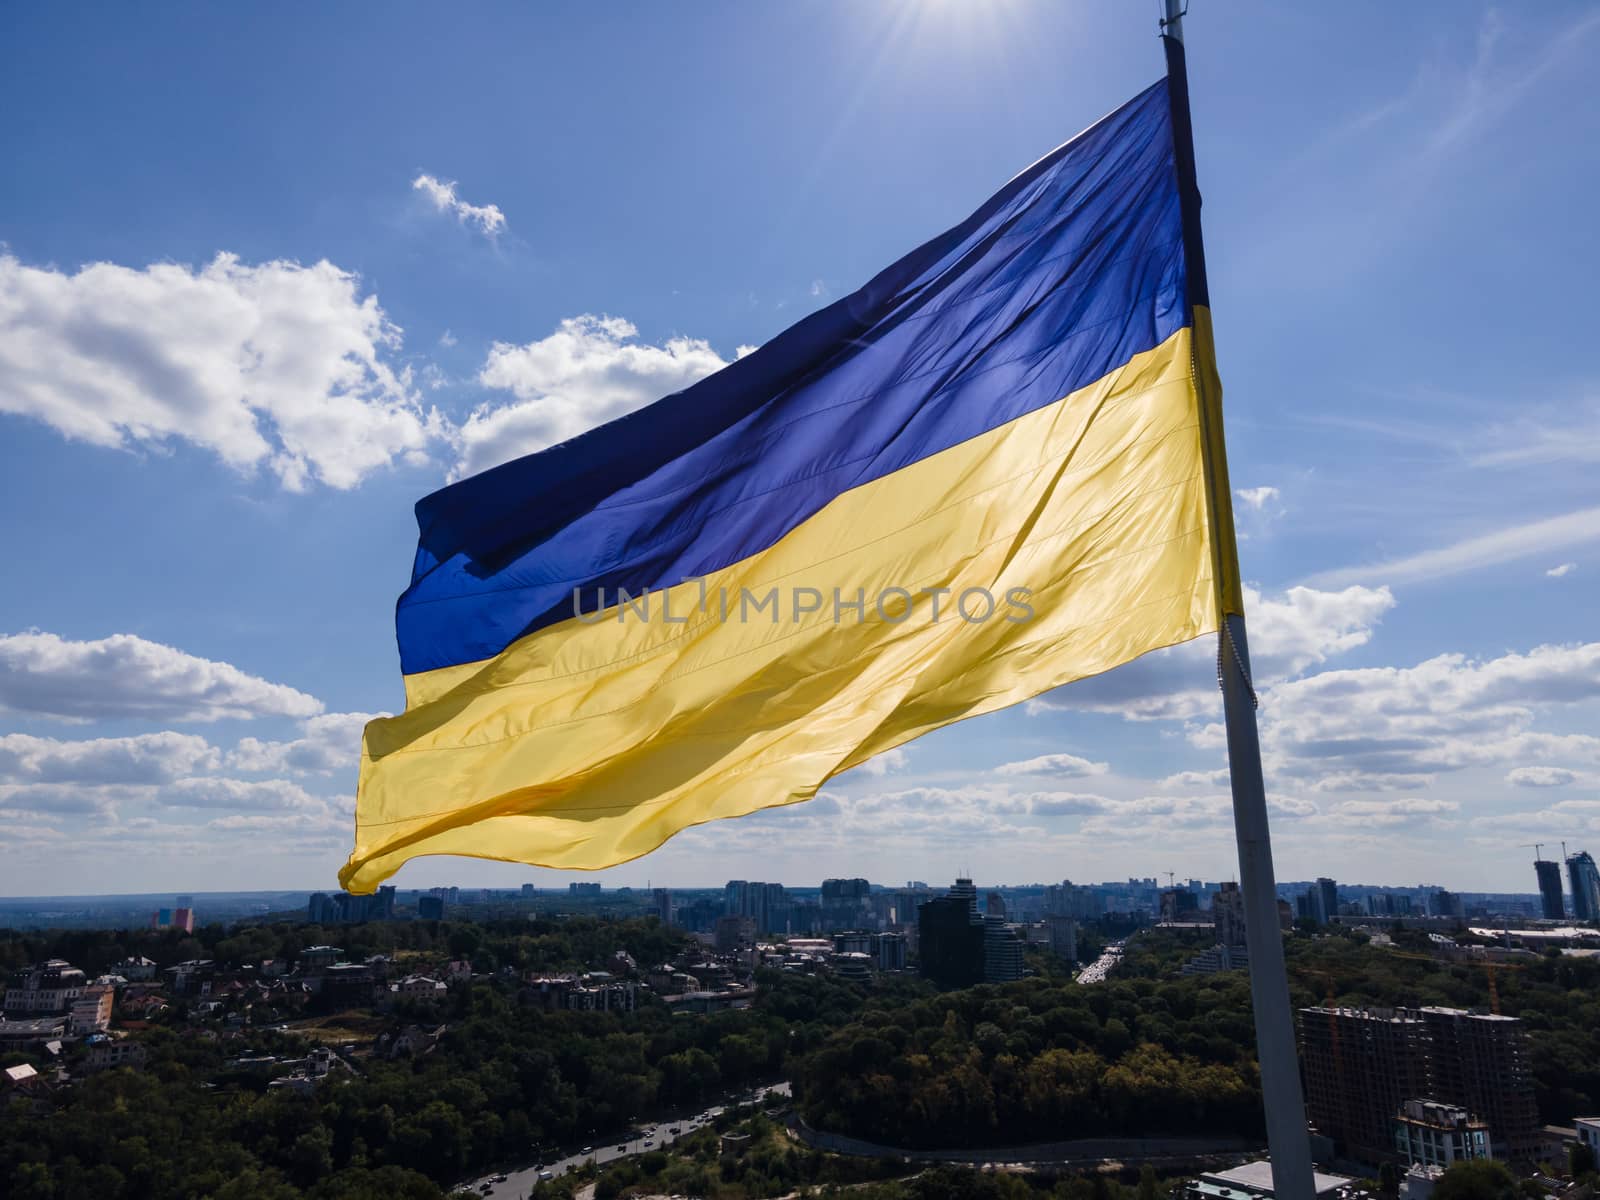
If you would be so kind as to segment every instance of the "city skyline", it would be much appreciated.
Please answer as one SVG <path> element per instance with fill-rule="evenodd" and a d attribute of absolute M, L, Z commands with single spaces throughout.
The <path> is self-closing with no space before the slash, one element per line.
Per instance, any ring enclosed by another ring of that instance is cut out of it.
<path fill-rule="evenodd" d="M 48 10 L 17 14 L 0 93 L 35 117 L 3 135 L 21 188 L 0 229 L 0 454 L 11 512 L 2 547 L 18 582 L 0 594 L 0 869 L 14 894 L 332 887 L 349 845 L 358 736 L 369 716 L 401 707 L 390 618 L 412 543 L 409 504 L 449 480 L 614 417 L 716 370 L 961 216 L 1006 178 L 1161 74 L 1149 20 L 1121 11 L 1009 7 L 982 21 L 949 9 L 886 5 L 870 21 L 839 11 L 641 13 L 623 37 L 596 14 L 503 14 L 504 26 L 442 27 L 411 11 L 374 30 L 350 13 L 318 12 L 291 35 L 246 12 L 227 31 L 240 56 L 222 69 L 202 50 L 217 29 L 168 14 L 105 13 L 92 29 Z M 1196 137 L 1279 878 L 1420 878 L 1455 891 L 1533 892 L 1532 844 L 1595 851 L 1600 841 L 1600 575 L 1591 478 L 1600 438 L 1586 341 L 1596 164 L 1569 151 L 1600 134 L 1582 67 L 1600 38 L 1597 14 L 1464 6 L 1450 23 L 1372 3 L 1350 6 L 1334 28 L 1313 12 L 1222 6 L 1190 22 Z M 1206 638 L 901 748 L 835 780 L 811 803 L 690 830 L 647 858 L 591 876 L 608 886 L 826 874 L 978 879 L 1237 873 L 1211 643 Z M 410 864 L 399 886 L 563 886 L 573 873 L 443 858 Z M 1282 50 L 1310 38 L 1330 43 L 1317 62 Z M 756 70 L 740 45 L 787 47 Z M 514 72 L 495 49 L 508 40 L 528 47 Z M 442 81 L 413 89 L 393 61 Z M 587 121 L 562 120 L 577 95 L 592 107 Z"/>

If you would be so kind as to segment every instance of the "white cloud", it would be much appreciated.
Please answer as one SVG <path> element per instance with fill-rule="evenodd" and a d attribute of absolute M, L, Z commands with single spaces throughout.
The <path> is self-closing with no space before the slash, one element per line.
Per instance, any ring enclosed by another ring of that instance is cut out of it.
<path fill-rule="evenodd" d="M 34 632 L 0 636 L 0 710 L 77 720 L 127 718 L 208 721 L 266 716 L 312 717 L 321 711 L 321 703 L 305 693 L 248 674 L 229 664 L 205 659 L 127 633 L 92 641 L 70 641 L 52 633 Z"/>
<path fill-rule="evenodd" d="M 307 267 L 287 260 L 247 266 L 234 255 L 221 254 L 200 270 L 166 262 L 138 270 L 109 263 L 93 263 L 70 275 L 55 269 L 24 266 L 14 256 L 0 254 L 0 410 L 46 422 L 67 437 L 104 447 L 161 446 L 180 440 L 205 448 L 241 472 L 268 466 L 290 490 L 302 490 L 313 480 L 344 490 L 398 459 L 424 461 L 429 440 L 443 429 L 438 416 L 422 412 L 405 374 L 387 361 L 402 339 L 373 296 L 360 297 L 357 277 L 325 261 Z"/>
<path fill-rule="evenodd" d="M 439 212 L 453 214 L 459 222 L 471 226 L 492 239 L 498 236 L 506 228 L 506 218 L 497 205 L 473 205 L 461 199 L 457 193 L 457 184 L 423 173 L 412 182 L 412 189 L 424 194 Z"/>
<path fill-rule="evenodd" d="M 1586 835 L 1600 835 L 1600 800 L 1564 800 L 1543 809 L 1489 815 L 1476 818 L 1470 823 L 1475 829 L 1500 833 L 1491 844 L 1503 848 L 1506 834 L 1519 834 L 1530 839 L 1554 841 Z"/>
<path fill-rule="evenodd" d="M 253 773 L 269 772 L 327 773 L 339 770 L 353 770 L 359 762 L 362 733 L 367 722 L 388 713 L 358 713 L 324 713 L 305 720 L 303 737 L 290 741 L 264 741 L 251 737 L 242 738 L 227 758 L 230 769 Z"/>
<path fill-rule="evenodd" d="M 690 385 L 727 365 L 705 340 L 677 337 L 657 346 L 636 342 L 637 329 L 625 319 L 588 314 L 564 320 L 554 334 L 520 346 L 495 342 L 478 377 L 483 386 L 510 391 L 517 399 L 511 404 L 480 406 L 459 430 L 460 456 L 454 475 L 466 476 L 568 439 Z"/>
<path fill-rule="evenodd" d="M 1258 690 L 1368 643 L 1378 621 L 1395 603 L 1389 589 L 1351 586 L 1333 593 L 1300 586 L 1270 599 L 1251 587 L 1246 589 L 1246 610 L 1249 615 L 1252 667 Z M 1067 686 L 1029 704 L 1029 714 L 1068 708 L 1119 714 L 1134 720 L 1188 719 L 1221 711 L 1215 672 L 1216 640 L 1209 636 L 1186 644 L 1148 654 L 1111 672 Z"/>
<path fill-rule="evenodd" d="M 1279 777 L 1306 781 L 1320 790 L 1378 790 L 1429 782 L 1432 775 L 1478 767 L 1517 768 L 1535 762 L 1600 762 L 1600 738 L 1584 734 L 1549 734 L 1533 728 L 1538 714 L 1545 709 L 1600 700 L 1600 642 L 1574 646 L 1546 646 L 1481 662 L 1456 654 L 1441 655 L 1412 667 L 1333 670 L 1276 685 L 1262 705 L 1261 720 L 1263 750 L 1269 771 Z M 1220 725 L 1210 725 L 1191 734 L 1196 744 L 1216 749 L 1224 743 Z"/>
<path fill-rule="evenodd" d="M 1345 800 L 1326 811 L 1322 817 L 1327 823 L 1337 826 L 1393 826 L 1422 824 L 1435 825 L 1449 822 L 1461 807 L 1456 801 L 1431 797 L 1405 797 L 1393 799 L 1365 798 Z"/>
<path fill-rule="evenodd" d="M 1529 788 L 1547 788 L 1565 786 L 1575 781 L 1578 777 L 1576 772 L 1562 768 L 1531 766 L 1514 768 L 1506 774 L 1506 781 L 1515 786 Z"/>
<path fill-rule="evenodd" d="M 1224 795 L 1201 796 L 1149 796 L 1105 802 L 1097 814 L 1085 820 L 1077 831 L 1082 835 L 1099 838 L 1152 841 L 1173 830 L 1227 826 L 1231 820 L 1231 798 Z"/>
<path fill-rule="evenodd" d="M 216 830 L 267 833 L 279 835 L 336 834 L 348 833 L 351 829 L 348 822 L 331 813 L 298 813 L 285 816 L 235 814 L 210 820 L 206 824 L 207 828 Z"/>
<path fill-rule="evenodd" d="M 125 806 L 147 803 L 154 791 L 154 786 L 146 784 L 92 784 L 46 782 L 15 785 L 0 783 L 0 808 L 42 815 L 83 815 L 110 816 Z"/>
<path fill-rule="evenodd" d="M 769 852 L 776 831 L 786 851 L 794 853 L 834 851 L 849 844 L 896 844 L 918 852 L 991 843 L 1006 844 L 1043 835 L 1039 827 L 1019 824 L 1014 818 L 1028 814 L 1028 799 L 991 787 L 953 788 L 918 786 L 895 791 L 855 795 L 826 791 L 810 802 L 759 812 L 735 822 L 716 822 L 684 832 L 674 841 L 687 846 L 716 847 L 718 852 Z"/>
<path fill-rule="evenodd" d="M 882 778 L 891 772 L 902 770 L 908 767 L 910 761 L 908 753 L 902 748 L 893 748 L 869 760 L 858 769 L 869 776 Z"/>
<path fill-rule="evenodd" d="M 1248 508 L 1259 511 L 1263 509 L 1268 502 L 1278 500 L 1280 494 L 1278 488 L 1270 486 L 1261 486 L 1256 488 L 1236 489 L 1235 494 Z"/>
<path fill-rule="evenodd" d="M 1044 792 L 1029 794 L 1019 798 L 1021 810 L 1031 815 L 1045 817 L 1055 817 L 1097 814 L 1105 811 L 1114 803 L 1103 796 L 1090 793 Z"/>
<path fill-rule="evenodd" d="M 1168 776 L 1159 781 L 1158 786 L 1164 788 L 1214 788 L 1228 785 L 1230 774 L 1226 768 L 1208 771 L 1186 770 Z"/>
<path fill-rule="evenodd" d="M 1577 563 L 1568 561 L 1545 571 L 1546 576 L 1553 578 L 1562 578 L 1576 570 Z"/>
<path fill-rule="evenodd" d="M 233 810 L 239 812 L 327 811 L 327 803 L 312 796 L 297 784 L 283 780 L 245 781 L 228 778 L 192 778 L 178 781 L 157 791 L 153 799 L 165 807 Z"/>
<path fill-rule="evenodd" d="M 55 848 L 69 836 L 65 831 L 51 826 L 0 819 L 0 851 L 6 853 L 33 848 Z M 4 810 L 0 810 L 0 818 L 10 816 Z"/>
<path fill-rule="evenodd" d="M 1600 506 L 1581 510 L 1472 537 L 1447 546 L 1372 565 L 1343 568 L 1319 574 L 1309 582 L 1326 588 L 1347 585 L 1378 577 L 1392 584 L 1436 579 L 1485 568 L 1600 539 Z"/>
<path fill-rule="evenodd" d="M 1071 754 L 1062 753 L 1041 756 L 1026 760 L 1005 763 L 995 768 L 995 773 L 999 775 L 1052 775 L 1064 777 L 1080 777 L 1105 774 L 1109 769 L 1108 763 L 1091 761 Z"/>
<path fill-rule="evenodd" d="M 68 741 L 16 733 L 0 736 L 0 781 L 11 783 L 72 783 L 89 784 L 116 783 L 136 784 L 165 782 L 217 768 L 221 754 L 201 736 L 162 732 L 135 736 Z"/>
<path fill-rule="evenodd" d="M 445 329 L 438 339 L 440 345 L 449 348 L 458 345 L 458 340 L 451 330 Z"/>
<path fill-rule="evenodd" d="M 76 782 L 0 783 L 0 810 L 10 810 L 10 815 L 57 816 L 93 816 L 102 819 L 140 820 L 137 814 L 178 809 L 218 810 L 237 813 L 284 813 L 322 815 L 341 813 L 345 806 L 312 795 L 296 783 L 279 779 L 251 781 L 220 777 L 191 777 L 157 782 Z"/>
<path fill-rule="evenodd" d="M 1474 443 L 1494 448 L 1479 452 L 1471 458 L 1472 465 L 1502 468 L 1547 467 L 1567 463 L 1586 465 L 1600 464 L 1600 404 L 1590 397 L 1587 402 L 1566 400 L 1561 405 L 1522 416 L 1516 423 L 1492 426 Z"/>

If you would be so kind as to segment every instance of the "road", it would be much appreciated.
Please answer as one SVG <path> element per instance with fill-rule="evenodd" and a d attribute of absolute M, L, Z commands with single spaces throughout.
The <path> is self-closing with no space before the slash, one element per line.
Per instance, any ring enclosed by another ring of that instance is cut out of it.
<path fill-rule="evenodd" d="M 1076 979 L 1080 984 L 1103 983 L 1113 968 L 1120 962 L 1124 945 L 1123 941 L 1116 941 L 1108 944 L 1100 957 L 1077 974 Z"/>
<path fill-rule="evenodd" d="M 710 1106 L 702 1112 L 665 1118 L 654 1124 L 646 1123 L 644 1132 L 625 1141 L 616 1140 L 597 1143 L 590 1153 L 579 1153 L 509 1172 L 504 1182 L 493 1182 L 494 1172 L 460 1185 L 459 1188 L 493 1200 L 522 1200 L 536 1184 L 541 1173 L 548 1171 L 555 1178 L 591 1162 L 603 1164 L 665 1146 L 678 1138 L 696 1132 L 725 1110 L 725 1105 Z M 740 1094 L 732 1103 L 751 1103 L 772 1094 L 788 1097 L 791 1093 L 790 1082 L 784 1081 Z M 670 1132 L 674 1127 L 680 1131 L 675 1135 Z"/>

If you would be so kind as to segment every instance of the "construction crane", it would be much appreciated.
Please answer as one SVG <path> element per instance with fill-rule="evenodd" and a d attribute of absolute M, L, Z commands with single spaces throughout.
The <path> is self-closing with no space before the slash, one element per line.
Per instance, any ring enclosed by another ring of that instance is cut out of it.
<path fill-rule="evenodd" d="M 1542 847 L 1543 843 L 1531 843 L 1529 844 L 1519 844 L 1519 848 L 1534 848 L 1536 851 L 1536 862 L 1542 861 Z"/>
<path fill-rule="evenodd" d="M 1495 972 L 1509 970 L 1516 971 L 1524 969 L 1522 964 L 1497 962 L 1485 959 L 1480 962 L 1486 972 L 1491 1012 L 1497 1016 L 1501 1015 L 1501 1007 Z M 1387 952 L 1394 957 L 1431 962 L 1436 966 L 1447 966 L 1453 961 L 1471 961 L 1442 959 L 1429 955 L 1419 954 L 1391 949 Z"/>

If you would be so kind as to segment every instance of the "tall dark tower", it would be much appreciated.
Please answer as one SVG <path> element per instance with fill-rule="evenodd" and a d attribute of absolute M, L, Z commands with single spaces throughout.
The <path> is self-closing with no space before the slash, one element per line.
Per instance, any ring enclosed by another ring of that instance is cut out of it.
<path fill-rule="evenodd" d="M 1600 871 L 1591 855 L 1585 851 L 1579 851 L 1566 858 L 1574 917 L 1582 922 L 1600 920 Z"/>
<path fill-rule="evenodd" d="M 1535 864 L 1538 887 L 1541 899 L 1543 918 L 1550 920 L 1562 920 L 1566 917 L 1561 872 L 1561 864 L 1557 861 L 1550 861 L 1538 859 Z"/>

